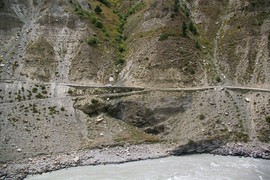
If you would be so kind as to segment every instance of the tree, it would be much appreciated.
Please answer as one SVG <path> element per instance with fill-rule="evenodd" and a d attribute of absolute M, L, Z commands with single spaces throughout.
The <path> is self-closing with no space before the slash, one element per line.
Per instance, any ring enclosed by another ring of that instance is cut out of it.
<path fill-rule="evenodd" d="M 183 21 L 182 26 L 182 36 L 185 37 L 187 36 L 187 31 L 186 33 L 187 28 L 187 24 Z"/>
<path fill-rule="evenodd" d="M 200 50 L 200 45 L 198 41 L 196 41 L 195 46 L 196 48 Z"/>
<path fill-rule="evenodd" d="M 98 20 L 95 24 L 96 27 L 102 29 L 103 27 L 103 23 L 102 22 Z"/>
<path fill-rule="evenodd" d="M 98 5 L 97 5 L 94 10 L 95 10 L 96 13 L 99 14 L 103 11 L 102 10 L 100 6 Z"/>
<path fill-rule="evenodd" d="M 191 21 L 189 24 L 189 28 L 190 32 L 194 35 L 197 35 L 197 30 L 193 23 Z"/>

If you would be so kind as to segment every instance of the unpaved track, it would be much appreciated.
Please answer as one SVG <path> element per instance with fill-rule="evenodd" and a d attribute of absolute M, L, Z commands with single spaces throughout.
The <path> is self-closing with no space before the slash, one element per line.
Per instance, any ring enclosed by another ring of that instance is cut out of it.
<path fill-rule="evenodd" d="M 270 89 L 264 88 L 251 87 L 237 86 L 206 86 L 198 87 L 176 88 L 155 88 L 143 87 L 121 86 L 114 86 L 98 85 L 100 86 L 92 85 L 73 84 L 71 83 L 44 83 L 42 84 L 48 85 L 57 86 L 56 85 L 61 88 L 62 87 L 80 88 L 105 89 L 117 89 L 128 90 L 128 92 L 124 92 L 107 94 L 100 94 L 103 96 L 108 96 L 108 97 L 112 96 L 114 97 L 119 96 L 119 97 L 123 96 L 127 96 L 137 94 L 142 94 L 144 93 L 157 91 L 164 92 L 180 92 L 205 91 L 212 90 L 221 91 L 226 89 L 234 91 L 243 91 L 264 92 L 270 92 Z M 2 106 L 14 104 L 19 104 L 25 102 L 40 102 L 48 100 L 54 100 L 66 98 L 70 95 L 64 94 L 60 95 L 62 96 L 58 96 L 42 99 L 28 100 L 24 101 L 7 103 L 6 102 L 0 103 L 0 106 Z M 19 83 L 37 84 L 35 83 L 30 83 L 25 81 L 9 80 L 0 80 L 0 83 Z"/>

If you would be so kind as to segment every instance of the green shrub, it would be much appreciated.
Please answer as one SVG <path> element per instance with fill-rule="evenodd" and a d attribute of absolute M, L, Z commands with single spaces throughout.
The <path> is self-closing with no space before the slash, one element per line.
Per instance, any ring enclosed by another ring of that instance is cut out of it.
<path fill-rule="evenodd" d="M 270 123 L 270 116 L 266 116 L 265 118 L 266 122 Z"/>
<path fill-rule="evenodd" d="M 161 41 L 168 39 L 169 35 L 167 34 L 162 34 L 159 38 L 158 40 Z"/>
<path fill-rule="evenodd" d="M 199 117 L 200 120 L 204 120 L 205 119 L 205 115 L 204 114 L 200 114 Z"/>
<path fill-rule="evenodd" d="M 37 93 L 37 89 L 38 90 L 35 86 L 32 90 L 33 93 Z"/>
<path fill-rule="evenodd" d="M 197 35 L 197 30 L 193 23 L 191 21 L 189 24 L 189 28 L 190 32 L 194 35 Z"/>
<path fill-rule="evenodd" d="M 90 19 L 92 24 L 95 24 L 98 20 L 96 16 L 91 16 Z"/>
<path fill-rule="evenodd" d="M 175 13 L 179 12 L 179 6 L 180 8 L 179 0 L 174 0 L 174 11 Z"/>
<path fill-rule="evenodd" d="M 125 59 L 124 58 L 120 58 L 117 60 L 117 64 L 122 65 L 125 63 Z"/>
<path fill-rule="evenodd" d="M 186 33 L 187 27 L 187 26 L 185 22 L 183 22 L 182 25 L 182 36 L 185 37 L 187 36 L 187 31 Z"/>
<path fill-rule="evenodd" d="M 97 0 L 106 6 L 109 7 L 111 7 L 111 5 L 109 1 L 107 0 Z"/>
<path fill-rule="evenodd" d="M 45 90 L 46 88 L 43 84 L 41 87 L 42 90 Z"/>
<path fill-rule="evenodd" d="M 45 90 L 44 91 L 43 89 L 42 94 L 47 94 L 49 92 Z"/>
<path fill-rule="evenodd" d="M 195 46 L 196 48 L 200 50 L 201 47 L 198 41 L 196 41 Z"/>
<path fill-rule="evenodd" d="M 87 44 L 91 46 L 94 45 L 95 45 L 99 42 L 98 41 L 96 37 L 89 37 L 87 40 Z"/>
<path fill-rule="evenodd" d="M 103 27 L 103 23 L 101 21 L 97 20 L 95 24 L 96 27 L 102 29 Z"/>
<path fill-rule="evenodd" d="M 73 94 L 73 90 L 69 89 L 68 92 L 68 94 Z"/>
<path fill-rule="evenodd" d="M 102 11 L 101 7 L 98 5 L 97 5 L 94 10 L 97 14 L 100 14 Z"/>
<path fill-rule="evenodd" d="M 124 44 L 119 44 L 118 50 L 120 51 L 118 52 L 124 52 L 125 51 L 125 47 Z"/>
<path fill-rule="evenodd" d="M 221 78 L 218 76 L 217 75 L 215 79 L 218 83 L 221 82 Z"/>
<path fill-rule="evenodd" d="M 40 93 L 38 93 L 35 97 L 39 99 L 43 99 L 45 97 Z"/>

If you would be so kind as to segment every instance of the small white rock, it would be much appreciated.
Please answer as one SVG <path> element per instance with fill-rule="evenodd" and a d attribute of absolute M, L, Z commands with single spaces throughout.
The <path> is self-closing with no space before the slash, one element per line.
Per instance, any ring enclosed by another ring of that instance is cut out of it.
<path fill-rule="evenodd" d="M 114 80 L 115 79 L 111 76 L 109 79 L 110 82 L 113 82 Z"/>
<path fill-rule="evenodd" d="M 20 152 L 23 150 L 19 148 L 18 147 L 17 151 Z"/>
<path fill-rule="evenodd" d="M 246 103 L 247 102 L 250 102 L 250 99 L 249 98 L 245 98 Z"/>
<path fill-rule="evenodd" d="M 75 161 L 76 163 L 79 161 L 79 157 L 75 157 L 74 159 L 74 163 Z"/>

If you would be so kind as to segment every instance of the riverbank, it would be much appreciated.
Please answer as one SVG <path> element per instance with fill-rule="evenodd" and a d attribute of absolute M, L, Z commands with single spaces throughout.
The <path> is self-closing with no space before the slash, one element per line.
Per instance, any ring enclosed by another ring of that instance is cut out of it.
<path fill-rule="evenodd" d="M 161 144 L 143 144 L 139 145 L 133 145 L 113 147 L 107 147 L 100 149 L 86 150 L 82 150 L 75 152 L 66 153 L 54 155 L 44 155 L 33 158 L 30 158 L 15 162 L 12 162 L 0 165 L 0 179 L 8 179 L 12 180 L 17 179 L 24 179 L 27 175 L 34 174 L 41 174 L 43 173 L 71 167 L 91 165 L 108 164 L 115 164 L 128 162 L 132 161 L 161 158 L 169 156 L 172 149 L 169 145 Z"/>
<path fill-rule="evenodd" d="M 211 154 L 227 156 L 241 156 L 246 157 L 259 158 L 266 159 L 270 160 L 270 144 L 264 143 L 229 143 L 216 149 L 212 151 L 211 150 Z"/>
<path fill-rule="evenodd" d="M 24 179 L 27 175 L 34 174 L 40 174 L 57 170 L 71 167 L 92 165 L 107 164 L 115 164 L 141 160 L 154 159 L 176 155 L 174 152 L 180 152 L 175 145 L 169 144 L 143 144 L 139 145 L 132 145 L 112 147 L 107 147 L 100 149 L 82 150 L 75 152 L 66 153 L 54 155 L 42 155 L 34 158 L 30 158 L 15 162 L 11 162 L 0 165 L 0 179 Z M 189 144 L 191 151 L 182 153 L 177 155 L 185 154 L 204 153 L 209 153 L 217 155 L 222 155 L 241 156 L 257 158 L 270 159 L 270 144 L 253 144 L 231 143 L 215 148 L 215 146 L 211 146 L 212 148 L 205 146 L 205 142 L 202 146 L 198 143 L 197 145 L 193 144 Z M 184 148 L 189 148 L 186 144 Z"/>

